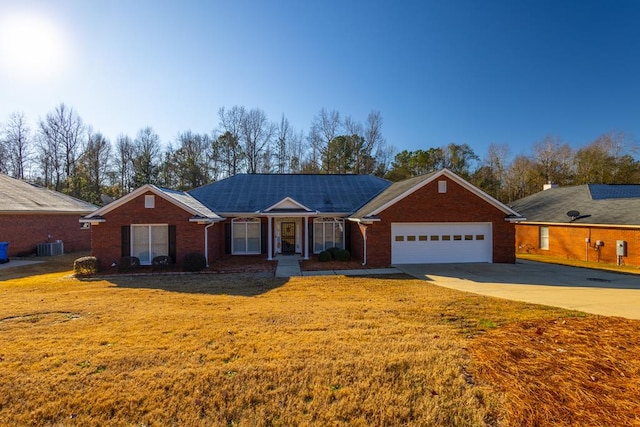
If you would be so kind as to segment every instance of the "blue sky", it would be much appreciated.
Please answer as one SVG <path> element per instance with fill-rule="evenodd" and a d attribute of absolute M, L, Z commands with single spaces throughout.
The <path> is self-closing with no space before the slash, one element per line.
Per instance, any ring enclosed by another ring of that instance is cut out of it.
<path fill-rule="evenodd" d="M 217 109 L 237 105 L 263 109 L 274 122 L 284 114 L 296 129 L 307 131 L 314 116 L 324 107 L 363 122 L 372 109 L 382 112 L 384 136 L 398 151 L 467 143 L 482 157 L 490 143 L 509 144 L 512 154 L 529 153 L 533 144 L 552 134 L 576 148 L 613 129 L 637 140 L 640 133 L 640 1 L 462 1 L 237 1 L 60 1 L 0 1 L 0 41 L 4 53 L 0 58 L 0 123 L 13 111 L 23 111 L 33 125 L 62 101 L 75 109 L 86 122 L 112 140 L 120 133 L 134 136 L 140 128 L 151 125 L 166 143 L 183 131 L 210 132 L 218 126 Z M 31 44 L 23 42 L 14 29 L 7 32 L 7 19 L 30 29 Z M 19 46 L 31 58 L 22 58 L 22 66 L 8 49 Z M 37 34 L 55 41 L 43 48 Z"/>

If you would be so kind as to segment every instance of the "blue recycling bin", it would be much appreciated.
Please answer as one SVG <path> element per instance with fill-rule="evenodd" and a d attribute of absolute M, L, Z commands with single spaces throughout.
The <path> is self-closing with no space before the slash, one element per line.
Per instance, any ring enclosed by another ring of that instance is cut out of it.
<path fill-rule="evenodd" d="M 5 263 L 9 261 L 8 254 L 8 247 L 9 243 L 7 242 L 0 242 L 0 263 Z"/>

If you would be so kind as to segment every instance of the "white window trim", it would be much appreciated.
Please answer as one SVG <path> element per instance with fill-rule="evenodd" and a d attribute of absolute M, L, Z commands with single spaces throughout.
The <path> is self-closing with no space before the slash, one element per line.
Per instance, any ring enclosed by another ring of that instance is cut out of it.
<path fill-rule="evenodd" d="M 134 228 L 139 228 L 146 227 L 148 231 L 148 250 L 151 255 L 152 251 L 151 247 L 153 243 L 152 238 L 152 233 L 151 231 L 152 227 L 165 227 L 167 231 L 167 239 L 169 239 L 169 228 L 168 224 L 131 224 L 129 229 L 130 235 L 130 254 L 133 256 L 137 256 L 134 252 L 134 243 L 135 245 L 134 236 Z M 141 265 L 151 265 L 153 258 L 154 257 L 150 257 L 148 262 L 144 262 L 143 263 L 141 259 Z M 169 240 L 167 240 L 166 255 L 168 255 L 169 251 Z"/>
<path fill-rule="evenodd" d="M 342 242 L 341 249 L 344 249 L 345 245 L 345 234 L 344 219 L 340 218 L 324 217 L 314 219 L 313 224 L 313 253 L 316 254 L 335 246 L 334 245 L 327 247 L 326 230 L 326 224 L 332 224 L 332 242 L 336 242 L 336 229 L 341 230 L 342 237 L 341 242 Z M 316 234 L 316 224 L 323 224 L 322 231 L 323 235 L 322 250 L 316 250 L 315 244 Z"/>
<path fill-rule="evenodd" d="M 262 236 L 261 220 L 258 218 L 233 218 L 231 222 L 231 251 L 232 255 L 257 255 L 261 253 L 262 244 L 261 240 Z M 258 238 L 259 240 L 258 251 L 236 251 L 235 247 L 234 230 L 234 225 L 239 224 L 245 224 L 245 248 L 248 248 L 248 241 L 249 237 L 247 232 L 248 224 L 254 224 L 259 223 L 259 228 L 260 230 Z"/>
<path fill-rule="evenodd" d="M 144 201 L 145 205 L 145 208 L 150 209 L 156 208 L 155 207 L 155 196 L 153 195 L 145 195 Z"/>

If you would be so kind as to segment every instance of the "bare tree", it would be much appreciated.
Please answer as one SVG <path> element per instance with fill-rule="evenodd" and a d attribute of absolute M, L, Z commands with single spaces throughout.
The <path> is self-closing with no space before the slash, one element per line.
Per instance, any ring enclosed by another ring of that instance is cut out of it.
<path fill-rule="evenodd" d="M 276 169 L 278 173 L 282 174 L 290 171 L 291 159 L 292 156 L 291 151 L 291 143 L 294 133 L 288 121 L 283 114 L 276 131 Z"/>
<path fill-rule="evenodd" d="M 564 185 L 569 184 L 571 180 L 573 160 L 573 152 L 568 144 L 562 144 L 559 138 L 550 136 L 546 136 L 544 140 L 534 145 L 534 155 L 541 172 L 543 179 L 547 182 L 551 182 Z"/>
<path fill-rule="evenodd" d="M 50 171 L 49 176 L 45 176 L 45 184 L 52 185 L 56 192 L 68 187 L 66 180 L 74 175 L 76 162 L 82 150 L 84 125 L 81 119 L 73 109 L 62 103 L 39 122 L 40 148 L 40 157 L 45 171 Z"/>
<path fill-rule="evenodd" d="M 119 197 L 128 193 L 133 189 L 133 162 L 135 155 L 135 148 L 132 139 L 128 136 L 121 134 L 116 138 L 116 142 L 115 146 L 117 155 L 117 174 L 119 182 Z"/>
<path fill-rule="evenodd" d="M 330 165 L 329 157 L 329 145 L 332 140 L 339 135 L 342 125 L 339 112 L 335 110 L 328 111 L 323 107 L 317 116 L 315 116 L 312 122 L 309 137 L 311 151 L 309 161 L 316 164 L 317 169 L 327 172 Z"/>
<path fill-rule="evenodd" d="M 223 107 L 218 110 L 220 135 L 215 140 L 215 147 L 214 151 L 217 151 L 224 162 L 227 176 L 232 176 L 240 172 L 241 167 L 245 157 L 241 144 L 242 130 L 244 119 L 246 112 L 245 108 L 241 106 L 234 106 L 228 110 Z"/>
<path fill-rule="evenodd" d="M 260 161 L 263 159 L 263 154 L 268 147 L 275 132 L 275 126 L 269 122 L 265 113 L 261 110 L 256 108 L 250 110 L 245 114 L 241 123 L 241 138 L 247 165 L 247 172 L 251 174 L 257 173 Z"/>
<path fill-rule="evenodd" d="M 25 171 L 29 160 L 31 149 L 31 131 L 26 120 L 25 114 L 21 112 L 15 112 L 10 115 L 3 132 L 2 139 L 5 167 L 0 169 L 6 171 L 15 178 L 24 179 Z"/>

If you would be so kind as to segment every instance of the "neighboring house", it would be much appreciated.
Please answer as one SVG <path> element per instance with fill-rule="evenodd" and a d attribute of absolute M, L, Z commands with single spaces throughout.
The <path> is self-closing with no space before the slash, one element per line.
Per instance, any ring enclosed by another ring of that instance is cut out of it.
<path fill-rule="evenodd" d="M 136 256 L 146 265 L 156 256 L 167 255 L 179 263 L 188 252 L 201 252 L 212 263 L 224 254 L 247 255 L 265 254 L 268 260 L 279 254 L 300 254 L 304 259 L 332 247 L 346 248 L 365 265 L 384 266 L 403 263 L 486 262 L 514 262 L 514 223 L 519 214 L 446 169 L 394 184 L 370 175 L 286 174 L 241 174 L 186 192 L 179 192 L 146 185 L 83 218 L 82 222 L 90 222 L 92 231 L 92 251 L 106 268 L 124 256 Z"/>
<path fill-rule="evenodd" d="M 96 210 L 97 206 L 42 187 L 36 186 L 0 173 L 0 241 L 9 242 L 8 251 L 8 256 L 21 256 L 36 253 L 37 244 L 62 240 L 65 253 L 90 249 L 90 229 L 82 229 L 78 221 L 83 216 Z"/>
<path fill-rule="evenodd" d="M 640 266 L 640 185 L 623 185 L 587 184 L 578 186 L 545 189 L 545 190 L 514 202 L 512 208 L 524 216 L 526 220 L 516 225 L 516 244 L 517 252 L 558 256 L 589 261 Z"/>

